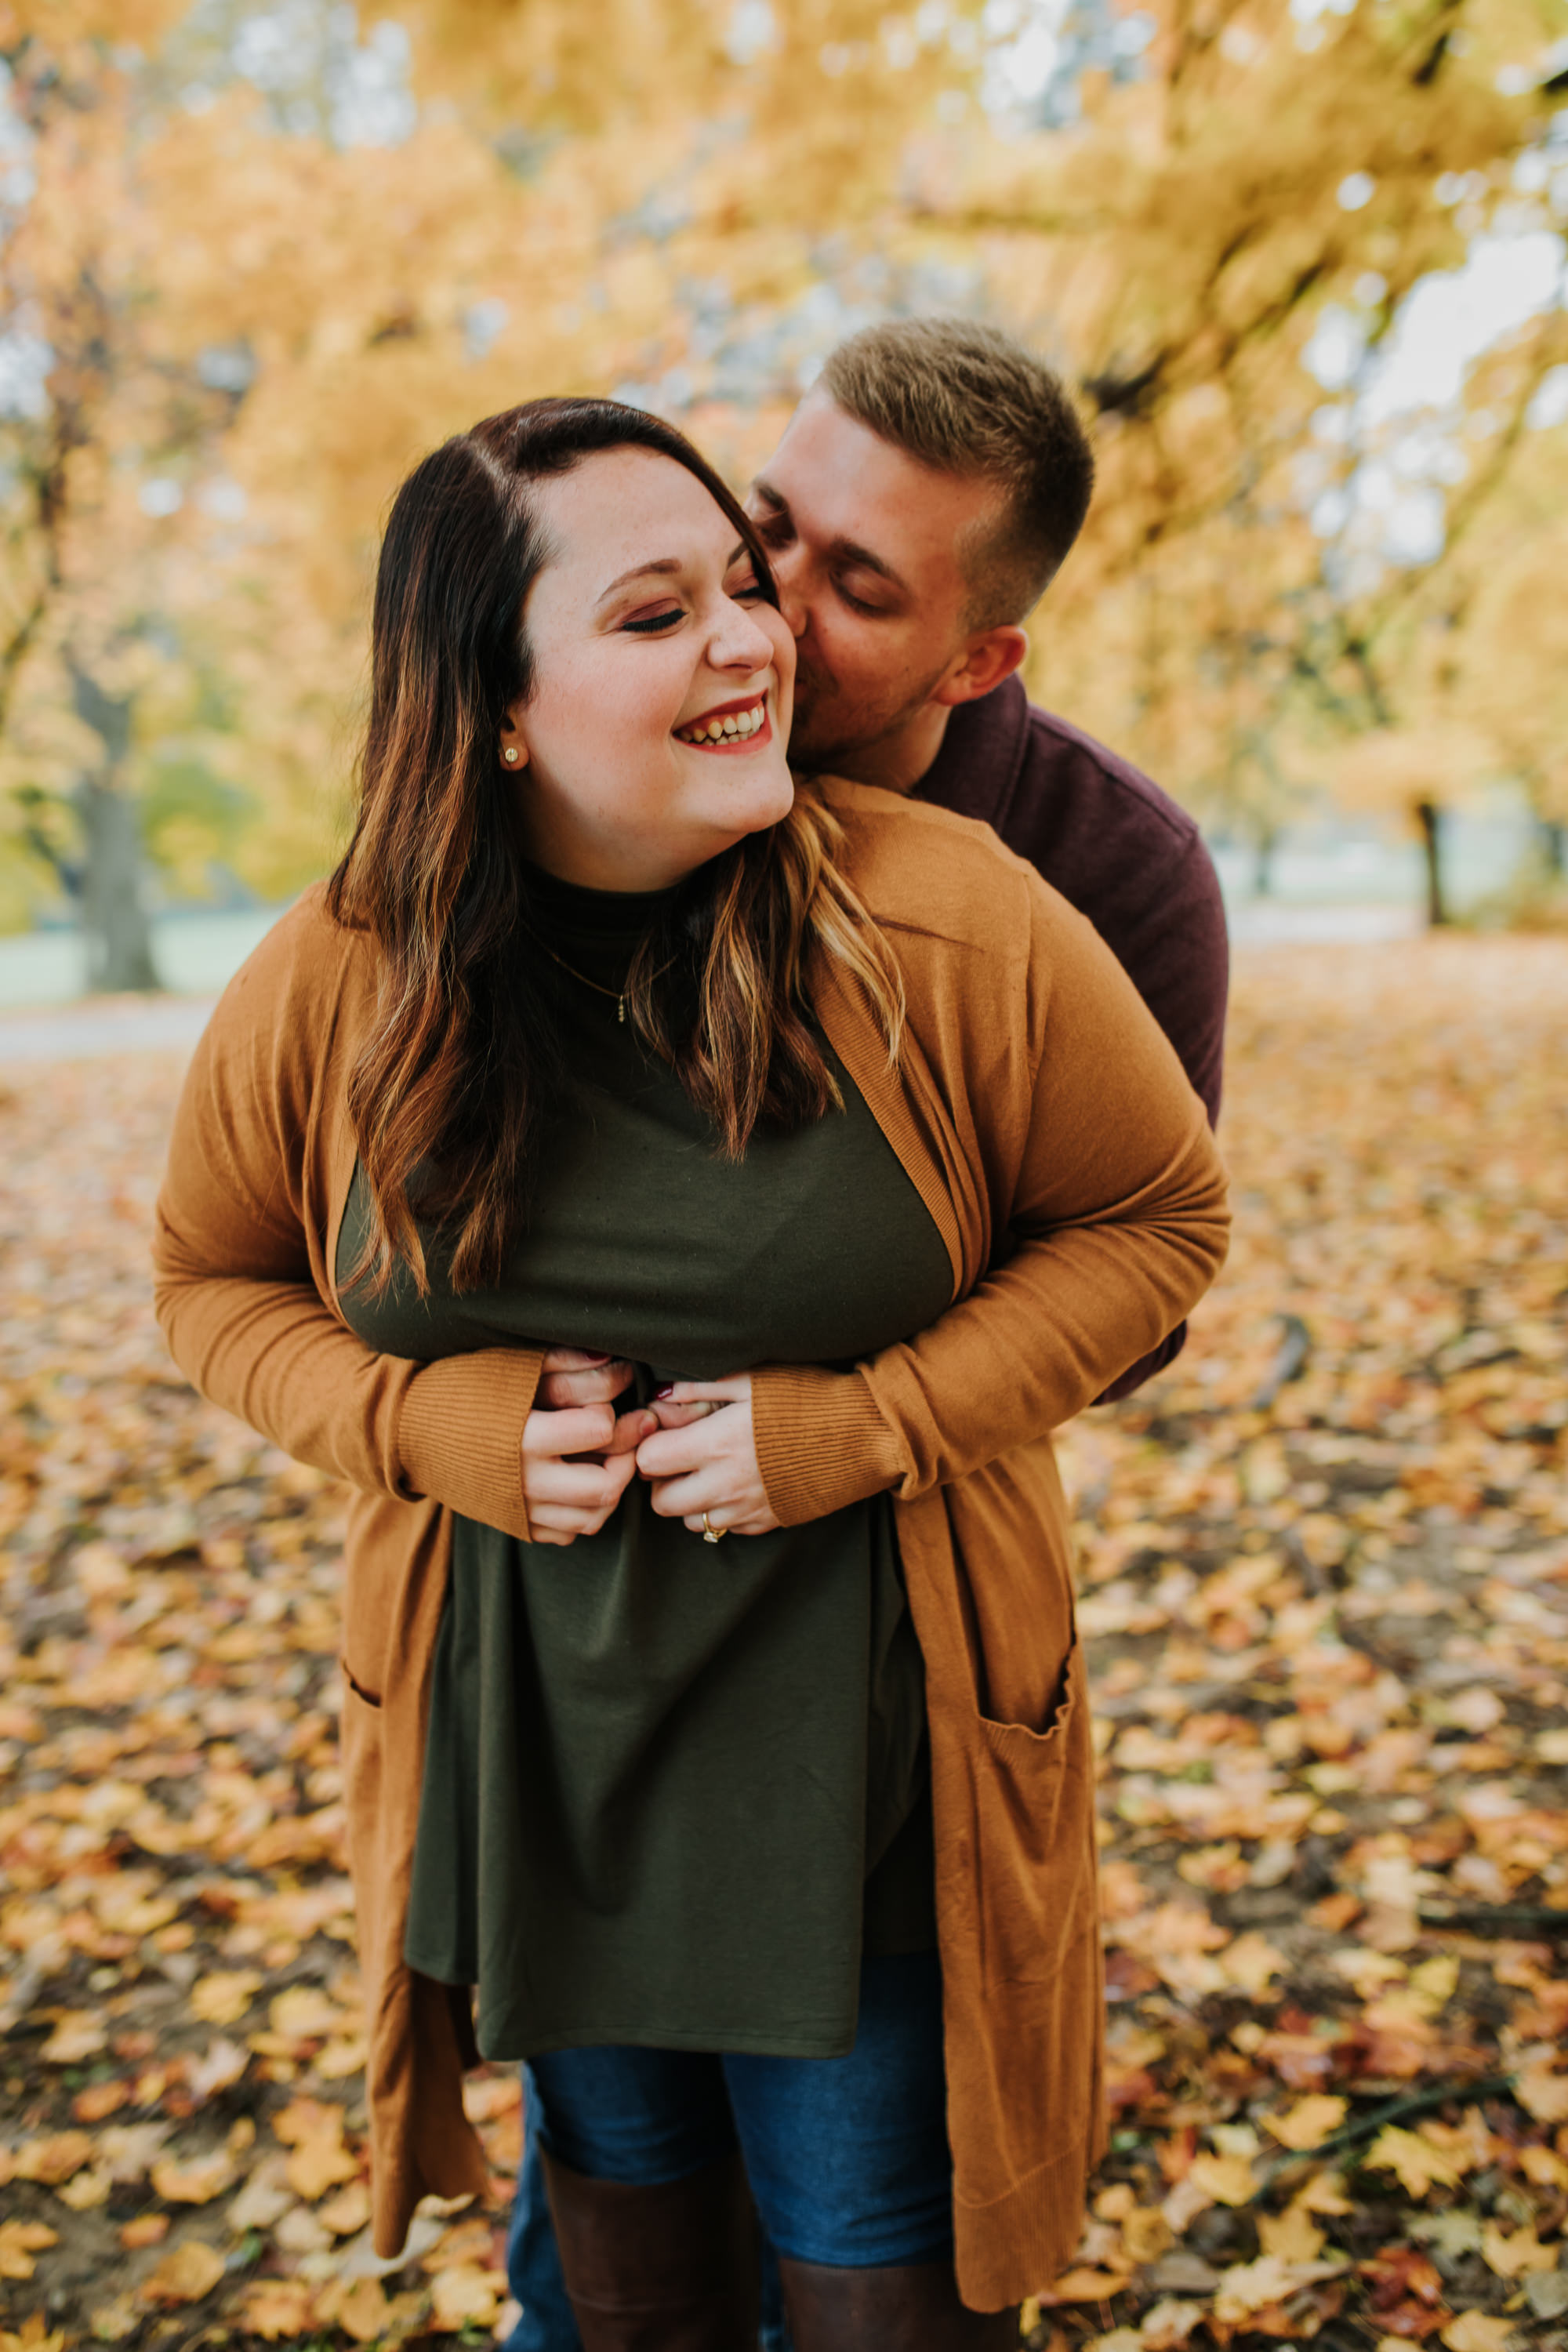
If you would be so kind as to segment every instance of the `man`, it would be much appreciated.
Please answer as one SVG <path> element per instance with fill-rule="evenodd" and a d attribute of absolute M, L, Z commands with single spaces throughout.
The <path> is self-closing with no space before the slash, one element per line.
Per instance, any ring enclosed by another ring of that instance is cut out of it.
<path fill-rule="evenodd" d="M 1192 819 L 1145 777 L 1062 720 L 1030 706 L 1016 675 L 1029 645 L 1022 626 L 1075 540 L 1089 504 L 1093 458 L 1068 395 L 1054 373 L 1000 331 L 967 320 L 936 319 L 887 323 L 860 332 L 834 351 L 746 501 L 766 545 L 799 654 L 790 758 L 801 771 L 843 774 L 984 820 L 1096 926 L 1165 1032 L 1214 1123 L 1219 1109 L 1227 976 L 1226 932 L 1216 877 Z M 508 2257 L 512 2294 L 524 2308 L 510 2352 L 578 2352 L 579 2336 L 562 2283 L 531 2120 Z M 549 1403 L 598 1401 L 619 1370 L 556 1371 L 545 1386 Z M 1108 1391 L 1123 1397 L 1174 1358 L 1185 1339 L 1184 1325 Z M 776 2316 L 768 2318 L 763 2342 L 784 2343 Z"/>

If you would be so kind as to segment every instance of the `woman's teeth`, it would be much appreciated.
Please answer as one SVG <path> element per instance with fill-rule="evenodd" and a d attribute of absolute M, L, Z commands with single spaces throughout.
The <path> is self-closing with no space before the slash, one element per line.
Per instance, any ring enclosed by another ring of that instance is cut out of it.
<path fill-rule="evenodd" d="M 726 740 L 743 740 L 759 731 L 766 719 L 766 706 L 764 698 L 750 709 L 729 712 L 677 730 L 678 739 L 693 745 Z"/>

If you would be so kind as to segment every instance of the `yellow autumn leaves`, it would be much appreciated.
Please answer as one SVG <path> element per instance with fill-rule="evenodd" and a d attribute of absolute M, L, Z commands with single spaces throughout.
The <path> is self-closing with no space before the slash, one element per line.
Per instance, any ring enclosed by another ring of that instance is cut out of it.
<path fill-rule="evenodd" d="M 30 110 L 37 191 L 4 256 L 5 296 L 54 351 L 55 409 L 7 427 L 19 491 L 0 566 L 0 646 L 15 687 L 0 775 L 0 922 L 22 920 L 45 883 L 8 786 L 65 790 L 102 751 L 72 706 L 73 662 L 128 706 L 128 767 L 169 880 L 199 895 L 216 858 L 270 898 L 321 870 L 340 826 L 361 671 L 367 581 L 387 496 L 416 455 L 481 414 L 563 386 L 668 400 L 734 477 L 756 465 L 834 331 L 881 299 L 994 308 L 1092 390 L 1102 488 L 1033 658 L 1033 683 L 1178 792 L 1244 829 L 1289 812 L 1302 786 L 1340 778 L 1343 725 L 1384 721 L 1342 782 L 1352 799 L 1441 798 L 1493 760 L 1552 808 L 1563 794 L 1560 562 L 1568 465 L 1521 417 L 1557 347 L 1551 321 L 1521 331 L 1477 383 L 1461 520 L 1441 562 L 1337 596 L 1308 513 L 1302 471 L 1332 462 L 1323 393 L 1300 359 L 1326 302 L 1375 327 L 1425 272 L 1461 262 L 1468 233 L 1433 191 L 1446 173 L 1520 210 L 1509 176 L 1535 117 L 1497 87 L 1496 67 L 1540 47 L 1530 0 L 1474 0 L 1469 37 L 1425 72 L 1422 37 L 1396 10 L 1320 11 L 1309 43 L 1285 0 L 1253 0 L 1231 39 L 1160 0 L 1138 74 L 1089 78 L 1073 136 L 999 136 L 978 103 L 984 42 L 975 7 L 891 18 L 865 0 L 837 0 L 829 70 L 815 0 L 773 0 L 770 37 L 731 57 L 718 11 L 572 0 L 479 11 L 442 0 L 404 8 L 418 121 L 394 149 L 279 136 L 257 91 L 231 82 L 196 110 L 159 103 L 104 8 L 26 7 L 35 46 L 16 101 Z M 148 4 L 144 48 L 153 61 L 182 12 Z M 1373 184 L 1366 205 L 1347 210 L 1339 192 L 1358 173 Z"/>
<path fill-rule="evenodd" d="M 191 1988 L 190 2003 L 192 2014 L 201 2021 L 219 2026 L 232 2025 L 247 2013 L 265 1979 L 254 1970 L 219 1971 L 198 1979 Z"/>
<path fill-rule="evenodd" d="M 1287 2112 L 1264 2117 L 1267 2129 L 1283 2147 L 1297 2152 L 1314 2150 L 1343 2123 L 1350 2105 L 1344 2096 L 1318 2094 L 1301 2097 Z"/>

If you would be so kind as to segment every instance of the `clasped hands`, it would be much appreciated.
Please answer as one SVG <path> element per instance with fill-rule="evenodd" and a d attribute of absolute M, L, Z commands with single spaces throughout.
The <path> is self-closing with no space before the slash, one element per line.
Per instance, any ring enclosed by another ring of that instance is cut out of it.
<path fill-rule="evenodd" d="M 759 1469 L 752 1423 L 751 1374 L 743 1373 L 711 1382 L 680 1381 L 658 1392 L 647 1406 L 617 1412 L 616 1402 L 634 1380 L 630 1363 L 576 1349 L 552 1348 L 544 1356 L 536 1407 L 525 1421 L 521 1448 L 522 1486 L 532 1540 L 563 1546 L 603 1527 L 636 1475 L 647 1481 L 653 1511 L 702 1532 L 705 1517 L 714 1531 L 759 1534 L 778 1527 Z"/>

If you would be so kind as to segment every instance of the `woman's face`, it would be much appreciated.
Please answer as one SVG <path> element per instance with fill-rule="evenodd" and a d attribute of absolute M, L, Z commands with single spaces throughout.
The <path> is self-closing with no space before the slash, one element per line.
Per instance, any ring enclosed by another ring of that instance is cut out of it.
<path fill-rule="evenodd" d="M 535 692 L 507 711 L 500 750 L 514 749 L 528 853 L 551 874 L 587 887 L 637 892 L 667 887 L 748 834 L 779 822 L 790 810 L 794 792 L 785 757 L 795 667 L 794 641 L 783 618 L 761 595 L 751 557 L 707 489 L 679 464 L 655 452 L 631 447 L 592 455 L 564 477 L 538 483 L 533 496 L 552 551 L 527 597 L 524 618 L 534 653 Z"/>

